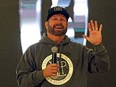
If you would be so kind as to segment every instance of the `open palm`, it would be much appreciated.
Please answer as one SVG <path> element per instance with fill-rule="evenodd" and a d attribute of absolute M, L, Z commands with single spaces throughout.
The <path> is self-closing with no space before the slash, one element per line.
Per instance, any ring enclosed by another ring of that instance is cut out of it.
<path fill-rule="evenodd" d="M 94 23 L 92 19 L 88 24 L 89 34 L 89 36 L 83 35 L 83 37 L 91 43 L 95 45 L 97 45 L 101 43 L 102 41 L 102 34 L 101 33 L 102 29 L 102 25 L 101 23 L 99 28 L 98 29 L 98 25 L 96 20 Z"/>

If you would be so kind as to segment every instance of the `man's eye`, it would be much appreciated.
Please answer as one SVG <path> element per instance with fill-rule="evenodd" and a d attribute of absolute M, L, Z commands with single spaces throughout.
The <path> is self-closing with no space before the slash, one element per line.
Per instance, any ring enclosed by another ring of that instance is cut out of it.
<path fill-rule="evenodd" d="M 66 19 L 64 18 L 60 18 L 62 19 L 58 19 L 61 21 L 66 21 Z M 51 20 L 59 20 L 57 19 L 59 18 L 54 18 Z"/>
<path fill-rule="evenodd" d="M 66 20 L 62 18 L 61 20 L 64 21 Z"/>
<path fill-rule="evenodd" d="M 57 18 L 53 18 L 53 20 L 57 20 Z"/>
<path fill-rule="evenodd" d="M 57 18 L 53 18 L 52 20 L 57 20 Z"/>

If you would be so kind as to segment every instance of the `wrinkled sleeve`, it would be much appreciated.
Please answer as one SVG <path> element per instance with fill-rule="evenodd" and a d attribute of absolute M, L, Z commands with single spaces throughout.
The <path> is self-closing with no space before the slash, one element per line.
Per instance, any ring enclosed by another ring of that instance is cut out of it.
<path fill-rule="evenodd" d="M 37 70 L 35 62 L 33 57 L 34 57 L 31 52 L 30 48 L 27 49 L 27 50 L 22 56 L 17 66 L 16 71 L 16 77 L 19 87 L 35 87 L 41 85 L 41 84 L 44 79 L 44 77 L 41 69 L 40 71 L 38 70 Z"/>
<path fill-rule="evenodd" d="M 104 44 L 98 44 L 100 45 L 95 45 L 94 48 L 94 50 L 88 50 L 88 55 L 89 53 L 88 60 L 89 60 L 88 65 L 88 70 L 90 73 L 101 72 L 105 72 L 109 71 L 110 67 L 109 57 L 108 53 L 106 49 L 103 45 Z"/>

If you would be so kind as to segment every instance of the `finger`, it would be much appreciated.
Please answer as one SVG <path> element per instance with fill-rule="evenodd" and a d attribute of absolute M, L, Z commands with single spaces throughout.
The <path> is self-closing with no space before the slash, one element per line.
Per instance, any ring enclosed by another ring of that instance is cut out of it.
<path fill-rule="evenodd" d="M 58 64 L 51 64 L 51 67 L 58 67 Z"/>
<path fill-rule="evenodd" d="M 87 40 L 88 40 L 88 37 L 85 35 L 81 35 Z"/>
<path fill-rule="evenodd" d="M 99 30 L 101 33 L 103 25 L 101 23 L 100 26 Z"/>
<path fill-rule="evenodd" d="M 52 75 L 57 75 L 58 71 L 52 71 Z"/>
<path fill-rule="evenodd" d="M 96 29 L 95 28 L 93 21 L 92 19 L 90 22 L 92 30 Z"/>
<path fill-rule="evenodd" d="M 84 35 L 83 36 L 86 40 L 90 42 L 90 38 L 88 36 Z"/>
<path fill-rule="evenodd" d="M 88 29 L 90 33 L 92 30 L 90 23 L 88 23 Z"/>
<path fill-rule="evenodd" d="M 52 67 L 52 70 L 58 70 L 58 67 Z"/>
<path fill-rule="evenodd" d="M 95 23 L 95 30 L 98 30 L 98 24 L 96 20 Z"/>
<path fill-rule="evenodd" d="M 57 76 L 57 72 L 56 74 L 54 73 L 50 76 Z"/>
<path fill-rule="evenodd" d="M 52 70 L 52 73 L 57 73 L 59 71 L 57 70 Z"/>

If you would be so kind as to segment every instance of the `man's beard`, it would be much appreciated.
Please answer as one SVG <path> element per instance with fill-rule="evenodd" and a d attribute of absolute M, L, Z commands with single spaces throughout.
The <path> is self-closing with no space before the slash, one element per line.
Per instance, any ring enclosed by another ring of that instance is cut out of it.
<path fill-rule="evenodd" d="M 67 27 L 65 30 L 64 27 L 62 24 L 57 24 L 53 26 L 53 29 L 52 27 L 48 25 L 48 32 L 53 35 L 57 36 L 61 36 L 66 34 L 67 30 Z M 63 29 L 61 30 L 55 30 L 56 27 L 59 27 Z"/>

